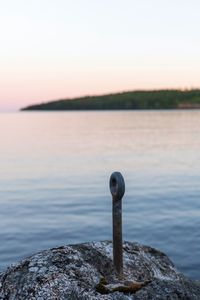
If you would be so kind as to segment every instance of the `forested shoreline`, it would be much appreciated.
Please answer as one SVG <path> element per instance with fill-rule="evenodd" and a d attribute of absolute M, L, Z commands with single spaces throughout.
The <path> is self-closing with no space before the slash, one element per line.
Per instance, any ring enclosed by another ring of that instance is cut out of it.
<path fill-rule="evenodd" d="M 140 91 L 133 91 L 111 94 L 102 95 L 94 96 L 86 96 L 78 98 L 68 99 L 64 99 L 42 103 L 29 106 L 25 107 L 21 109 L 22 111 L 27 110 L 45 110 L 49 111 L 62 110 L 114 110 L 147 109 L 196 109 L 200 108 L 200 92 L 199 88 L 194 90 L 162 90 Z"/>

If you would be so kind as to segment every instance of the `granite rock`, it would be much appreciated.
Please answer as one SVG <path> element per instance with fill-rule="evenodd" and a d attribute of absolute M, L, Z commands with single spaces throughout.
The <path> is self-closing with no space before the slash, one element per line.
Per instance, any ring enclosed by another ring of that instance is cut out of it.
<path fill-rule="evenodd" d="M 11 300 L 67 300 L 65 299 L 74 300 L 78 299 L 83 300 L 109 299 L 122 300 L 145 300 L 156 299 L 162 300 L 188 299 L 195 300 L 200 299 L 200 286 L 198 282 L 190 280 L 177 270 L 173 264 L 165 254 L 153 248 L 136 243 L 124 242 L 123 246 L 124 262 L 124 278 L 119 280 L 113 267 L 112 258 L 112 243 L 107 241 L 64 246 L 43 251 L 25 259 L 19 263 L 8 268 L 5 272 L 0 274 L 0 299 Z M 133 283 L 141 287 L 136 290 L 126 289 L 126 287 Z M 102 285 L 103 290 L 97 288 Z"/>

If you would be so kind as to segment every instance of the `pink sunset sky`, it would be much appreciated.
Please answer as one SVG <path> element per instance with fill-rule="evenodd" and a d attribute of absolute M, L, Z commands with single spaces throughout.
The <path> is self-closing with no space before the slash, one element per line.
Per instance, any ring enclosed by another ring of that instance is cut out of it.
<path fill-rule="evenodd" d="M 1 3 L 0 18 L 1 37 L 0 60 L 0 111 L 15 111 L 21 107 L 36 103 L 70 97 L 140 89 L 181 88 L 200 88 L 200 40 L 199 36 L 200 20 L 199 16 L 200 2 L 196 0 L 170 0 L 166 1 L 154 0 L 125 0 L 121 1 L 113 0 L 76 0 L 36 0 L 32 1 L 18 0 L 8 0 Z"/>

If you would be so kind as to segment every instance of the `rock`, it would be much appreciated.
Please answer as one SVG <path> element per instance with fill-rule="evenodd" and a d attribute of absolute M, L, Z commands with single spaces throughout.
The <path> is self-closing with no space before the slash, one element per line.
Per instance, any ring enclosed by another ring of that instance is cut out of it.
<path fill-rule="evenodd" d="M 74 300 L 78 299 L 83 300 L 109 299 L 122 300 L 144 300 L 157 299 L 161 300 L 180 299 L 200 299 L 200 287 L 199 283 L 188 279 L 176 269 L 174 265 L 164 253 L 150 247 L 141 245 L 137 243 L 124 242 L 123 246 L 124 260 L 124 281 L 119 281 L 114 270 L 112 262 L 112 242 L 105 241 L 65 246 L 44 251 L 34 255 L 9 268 L 3 273 L 0 274 L 0 299 L 11 300 L 67 300 L 65 299 Z"/>

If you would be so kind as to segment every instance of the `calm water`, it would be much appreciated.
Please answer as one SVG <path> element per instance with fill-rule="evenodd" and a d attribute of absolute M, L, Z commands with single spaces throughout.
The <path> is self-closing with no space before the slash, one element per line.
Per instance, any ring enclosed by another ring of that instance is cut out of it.
<path fill-rule="evenodd" d="M 123 202 L 124 239 L 154 246 L 166 252 L 178 267 L 190 277 L 200 278 L 200 176 L 200 111 L 120 111 L 116 112 L 76 112 L 0 114 L 0 270 L 24 257 L 40 250 L 64 244 L 98 240 L 111 239 L 111 198 L 108 186 L 109 177 L 112 172 L 117 170 L 123 173 L 126 183 L 126 192 Z"/>

